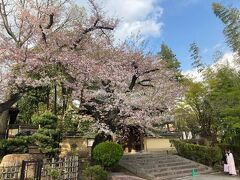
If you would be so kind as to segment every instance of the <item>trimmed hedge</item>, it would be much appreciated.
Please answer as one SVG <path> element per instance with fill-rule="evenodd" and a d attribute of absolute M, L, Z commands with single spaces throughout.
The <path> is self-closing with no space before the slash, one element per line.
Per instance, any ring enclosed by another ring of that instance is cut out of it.
<path fill-rule="evenodd" d="M 170 141 L 175 147 L 179 155 L 184 157 L 209 166 L 213 166 L 217 163 L 221 162 L 222 158 L 222 154 L 221 150 L 218 146 L 214 147 L 211 147 L 194 144 L 189 143 L 179 140 L 170 140 Z"/>
<path fill-rule="evenodd" d="M 93 159 L 97 161 L 99 163 L 104 167 L 114 167 L 119 161 L 123 155 L 123 150 L 122 146 L 116 143 L 107 141 L 102 143 L 101 143 L 96 146 L 93 150 Z"/>

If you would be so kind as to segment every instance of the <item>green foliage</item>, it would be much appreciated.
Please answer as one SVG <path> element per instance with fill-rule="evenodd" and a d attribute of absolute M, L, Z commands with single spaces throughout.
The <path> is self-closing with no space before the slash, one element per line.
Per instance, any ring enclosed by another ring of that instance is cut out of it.
<path fill-rule="evenodd" d="M 208 97 L 211 103 L 214 108 L 215 114 L 217 121 L 216 126 L 219 132 L 220 137 L 224 143 L 230 143 L 238 145 L 240 144 L 240 87 L 240 74 L 227 66 L 220 69 L 216 72 L 209 71 L 207 75 L 206 81 L 211 92 Z"/>
<path fill-rule="evenodd" d="M 200 133 L 200 126 L 196 115 L 192 108 L 188 106 L 185 104 L 180 104 L 173 109 L 171 113 L 174 115 L 174 121 L 175 119 L 174 125 L 177 129 L 179 131 L 191 131 L 193 135 L 194 136 L 195 136 Z"/>
<path fill-rule="evenodd" d="M 37 132 L 32 135 L 32 139 L 33 138 L 36 145 L 38 145 L 39 149 L 44 153 L 48 154 L 49 155 L 55 155 L 58 151 L 59 144 L 60 140 L 60 134 L 59 130 L 49 129 L 39 129 Z"/>
<path fill-rule="evenodd" d="M 18 121 L 22 123 L 31 123 L 30 121 L 33 114 L 39 111 L 40 107 L 41 106 L 48 101 L 48 95 L 50 90 L 49 87 L 39 87 L 34 89 L 33 89 L 28 92 L 18 101 L 17 106 L 20 111 L 18 115 Z"/>
<path fill-rule="evenodd" d="M 0 142 L 0 157 L 1 157 L 7 154 L 18 153 L 26 153 L 28 149 L 28 145 L 31 144 L 32 140 L 32 138 L 27 136 L 20 136 L 13 139 L 1 139 Z"/>
<path fill-rule="evenodd" d="M 48 168 L 50 169 L 47 169 L 49 175 L 51 176 L 52 180 L 59 180 L 61 175 L 61 173 L 57 170 L 53 168 Z"/>
<path fill-rule="evenodd" d="M 213 3 L 212 7 L 213 11 L 218 18 L 223 22 L 225 26 L 224 31 L 225 37 L 226 35 L 228 45 L 234 50 L 232 51 L 238 52 L 239 56 L 240 54 L 240 22 L 239 24 L 240 18 L 240 10 L 237 8 L 229 8 L 225 7 L 218 3 Z"/>
<path fill-rule="evenodd" d="M 112 141 L 112 136 L 110 134 L 106 134 L 106 133 L 102 131 L 103 132 L 99 133 L 95 136 L 93 144 L 91 148 L 93 148 L 91 150 L 91 154 L 92 152 L 95 147 L 96 146 L 101 143 L 107 141 Z"/>
<path fill-rule="evenodd" d="M 189 50 L 191 54 L 191 58 L 193 61 L 192 65 L 193 67 L 198 69 L 199 72 L 203 70 L 204 68 L 204 66 L 202 62 L 202 57 L 201 57 L 199 48 L 196 43 L 192 43 L 191 45 L 190 43 L 190 48 Z"/>
<path fill-rule="evenodd" d="M 169 68 L 173 68 L 177 70 L 179 70 L 180 66 L 180 63 L 176 57 L 176 56 L 168 46 L 164 43 L 161 44 L 161 49 L 159 53 L 158 54 L 161 60 L 165 61 L 167 63 L 167 67 Z"/>
<path fill-rule="evenodd" d="M 123 155 L 123 149 L 121 145 L 111 142 L 107 142 L 109 141 L 98 144 L 93 150 L 93 159 L 94 159 L 102 165 L 102 166 L 107 167 L 114 167 L 119 161 Z"/>
<path fill-rule="evenodd" d="M 76 132 L 81 135 L 84 136 L 90 136 L 94 134 L 91 129 L 91 127 L 93 123 L 93 119 L 91 116 L 83 115 L 79 115 L 79 114 L 76 110 L 69 108 L 66 112 L 63 118 L 63 131 L 66 132 Z"/>
<path fill-rule="evenodd" d="M 218 146 L 212 147 L 199 145 L 195 144 L 191 144 L 183 141 L 177 140 L 170 140 L 171 143 L 174 144 L 175 147 L 179 155 L 180 155 L 187 158 L 207 165 L 214 166 L 214 164 L 221 162 L 222 157 L 222 153 L 220 148 Z"/>
<path fill-rule="evenodd" d="M 173 69 L 175 72 L 175 77 L 178 81 L 182 81 L 183 77 L 183 75 L 181 73 L 180 66 L 181 68 L 180 63 L 180 62 L 176 57 L 176 56 L 173 52 L 167 45 L 168 44 L 162 43 L 161 46 L 160 52 L 158 54 L 159 58 L 165 62 L 166 62 L 166 67 L 170 69 Z"/>
<path fill-rule="evenodd" d="M 202 137 L 206 137 L 208 138 L 213 137 L 214 129 L 213 130 L 214 116 L 213 109 L 207 95 L 208 94 L 208 90 L 204 85 L 203 83 L 188 82 L 188 89 L 185 96 L 184 102 L 183 102 L 185 106 L 184 108 L 188 108 L 192 109 L 187 113 L 191 113 L 192 110 L 192 115 L 193 119 L 192 120 L 196 120 L 195 126 L 196 124 L 198 127 L 197 129 L 193 129 L 194 127 L 194 121 L 192 123 L 189 119 L 185 119 L 189 121 L 190 121 L 190 122 L 192 126 L 191 131 L 199 130 Z"/>
<path fill-rule="evenodd" d="M 90 166 L 88 167 L 84 170 L 83 171 L 84 179 L 89 180 L 107 180 L 108 178 L 108 173 L 99 165 L 93 165 L 95 166 Z"/>
<path fill-rule="evenodd" d="M 59 144 L 60 140 L 60 133 L 59 129 L 56 129 L 58 120 L 58 118 L 54 115 L 48 112 L 46 112 L 39 116 L 34 116 L 33 119 L 34 124 L 39 124 L 41 127 L 37 132 L 32 135 L 32 139 L 33 138 L 36 145 L 38 145 L 39 148 L 42 152 L 52 156 L 56 154 L 58 151 Z"/>
<path fill-rule="evenodd" d="M 79 119 L 78 121 L 78 116 L 77 112 L 73 109 L 68 109 L 65 113 L 63 119 L 63 131 L 66 132 L 76 132 L 77 130 L 78 123 Z"/>
<path fill-rule="evenodd" d="M 46 112 L 41 115 L 33 115 L 32 119 L 33 123 L 33 124 L 38 125 L 40 125 L 42 129 L 43 128 L 47 128 L 54 129 L 57 127 L 58 120 L 57 116 L 56 116 L 49 112 Z"/>

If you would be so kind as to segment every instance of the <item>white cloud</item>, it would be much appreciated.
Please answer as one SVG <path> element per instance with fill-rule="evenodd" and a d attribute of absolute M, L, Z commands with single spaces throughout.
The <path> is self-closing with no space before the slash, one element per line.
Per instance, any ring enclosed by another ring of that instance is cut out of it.
<path fill-rule="evenodd" d="M 240 70 L 239 59 L 239 58 L 236 53 L 228 52 L 230 53 L 225 53 L 221 59 L 211 65 L 210 68 L 216 71 L 220 68 L 225 66 L 229 66 L 229 67 L 234 69 L 238 71 Z M 192 70 L 188 70 L 184 72 L 183 71 L 183 76 L 184 75 L 189 78 L 193 79 L 195 82 L 199 82 L 203 81 L 203 75 L 202 73 L 197 71 L 197 69 L 190 69 Z"/>
<path fill-rule="evenodd" d="M 211 68 L 215 69 L 216 71 L 219 67 L 220 68 L 227 65 L 228 66 L 231 68 L 238 70 L 240 70 L 240 67 L 238 62 L 236 62 L 240 59 L 238 58 L 236 53 L 225 53 L 222 58 L 211 66 Z"/>
<path fill-rule="evenodd" d="M 116 39 L 122 41 L 133 35 L 141 34 L 143 38 L 156 37 L 160 37 L 163 25 L 160 19 L 163 13 L 163 9 L 158 4 L 159 0 L 99 0 L 98 3 L 103 7 L 104 11 L 106 11 L 108 16 L 112 17 L 116 17 L 120 19 L 120 23 L 115 31 L 115 35 Z M 78 0 L 79 4 L 86 5 L 86 2 Z"/>
<path fill-rule="evenodd" d="M 196 82 L 200 82 L 203 81 L 203 77 L 202 73 L 197 71 L 197 69 L 193 69 L 189 70 L 182 72 L 183 75 L 191 79 Z"/>
<path fill-rule="evenodd" d="M 163 24 L 161 23 L 156 23 L 155 21 L 151 20 L 147 20 L 143 21 L 135 21 L 131 23 L 127 22 L 125 22 L 120 25 L 115 32 L 115 36 L 117 40 L 124 40 L 132 35 L 137 35 L 138 33 L 142 35 L 144 38 L 153 37 L 157 37 L 161 35 L 161 31 L 160 28 L 161 28 Z"/>

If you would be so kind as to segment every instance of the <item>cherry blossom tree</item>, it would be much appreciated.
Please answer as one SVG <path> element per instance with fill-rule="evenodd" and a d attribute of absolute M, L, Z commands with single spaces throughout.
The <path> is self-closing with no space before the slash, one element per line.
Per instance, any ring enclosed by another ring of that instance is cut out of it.
<path fill-rule="evenodd" d="M 20 98 L 22 94 L 30 88 L 47 84 L 62 78 L 60 74 L 56 74 L 51 77 L 46 71 L 47 67 L 57 66 L 60 64 L 72 63 L 72 66 L 82 65 L 85 66 L 93 64 L 93 60 L 85 61 L 85 56 L 91 49 L 93 43 L 100 45 L 103 40 L 103 35 L 108 36 L 108 30 L 113 30 L 116 25 L 117 20 L 105 19 L 104 14 L 101 13 L 94 1 L 89 1 L 92 8 L 92 14 L 88 17 L 84 9 L 77 6 L 66 0 L 58 0 L 54 1 L 48 0 L 41 1 L 33 0 L 15 0 L 13 1 L 1 0 L 0 6 L 1 24 L 2 32 L 0 38 L 0 59 L 2 64 L 9 66 L 9 70 L 14 73 L 4 75 L 8 80 L 7 86 L 11 85 L 9 98 L 4 103 L 0 104 L 0 110 L 1 112 L 7 109 Z M 70 58 L 72 62 L 67 62 Z M 82 71 L 81 75 L 85 74 Z M 92 37 L 95 37 L 95 41 Z"/>
<path fill-rule="evenodd" d="M 106 17 L 102 10 L 93 0 L 89 0 L 91 10 L 91 14 L 72 2 L 67 0 L 44 0 L 40 1 L 34 0 L 1 0 L 0 7 L 0 12 L 1 18 L 0 23 L 2 32 L 0 35 L 0 61 L 4 68 L 4 73 L 2 73 L 2 79 L 6 83 L 1 83 L 1 87 L 6 94 L 0 105 L 0 112 L 7 110 L 22 97 L 23 94 L 32 89 L 41 86 L 53 86 L 56 92 L 57 86 L 68 89 L 72 100 L 79 100 L 80 104 L 80 112 L 90 114 L 95 118 L 97 128 L 109 129 L 113 131 L 118 127 L 122 127 L 123 125 L 134 124 L 144 127 L 152 127 L 153 123 L 158 123 L 161 119 L 162 114 L 174 104 L 177 98 L 181 96 L 183 89 L 175 76 L 174 70 L 167 68 L 163 61 L 152 55 L 144 53 L 144 51 L 131 45 L 127 42 L 118 44 L 114 43 L 113 31 L 117 24 L 118 20 Z"/>

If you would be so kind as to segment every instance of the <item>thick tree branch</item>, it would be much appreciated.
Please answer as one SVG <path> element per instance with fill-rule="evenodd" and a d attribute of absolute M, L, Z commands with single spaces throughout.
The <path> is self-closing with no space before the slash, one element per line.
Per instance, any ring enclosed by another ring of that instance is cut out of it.
<path fill-rule="evenodd" d="M 159 68 L 154 68 L 156 69 L 152 69 L 144 72 L 140 75 L 146 74 L 150 74 L 148 73 L 154 72 L 160 70 Z"/>
<path fill-rule="evenodd" d="M 50 29 L 52 26 L 54 22 L 54 14 L 53 13 L 49 15 L 49 22 L 47 26 L 46 25 L 45 29 Z M 39 27 L 41 30 L 42 34 L 42 38 L 45 44 L 47 43 L 47 36 L 45 32 L 44 33 L 44 29 L 40 23 Z"/>
<path fill-rule="evenodd" d="M 0 113 L 1 113 L 7 110 L 21 98 L 24 94 L 24 92 L 18 92 L 10 96 L 10 98 L 6 101 L 2 103 L 0 103 Z"/>
<path fill-rule="evenodd" d="M 139 85 L 147 87 L 155 87 L 151 84 L 143 84 L 142 82 L 138 82 Z"/>
<path fill-rule="evenodd" d="M 143 80 L 142 80 L 138 83 L 149 82 L 153 80 L 150 79 L 145 79 Z"/>
<path fill-rule="evenodd" d="M 135 85 L 138 84 L 143 86 L 154 87 L 153 85 L 147 84 L 143 84 L 143 82 L 150 81 L 151 81 L 150 79 L 146 79 L 141 81 L 137 83 L 137 79 L 141 76 L 149 73 L 154 72 L 159 70 L 159 68 L 152 69 L 144 72 L 139 75 L 138 70 L 137 72 L 138 66 L 134 61 L 132 64 L 132 65 L 134 68 L 136 72 L 132 77 L 131 83 L 130 83 L 129 87 L 129 91 L 132 91 Z"/>
<path fill-rule="evenodd" d="M 41 28 L 42 36 L 42 40 L 46 43 L 47 43 L 46 34 L 44 33 L 42 25 L 39 25 L 40 30 Z"/>
<path fill-rule="evenodd" d="M 54 22 L 54 14 L 52 12 L 49 16 L 49 22 L 47 26 L 46 25 L 46 29 L 50 29 L 52 26 Z"/>
<path fill-rule="evenodd" d="M 133 75 L 132 78 L 129 88 L 130 91 L 132 91 L 135 85 L 138 78 L 138 76 L 137 75 Z"/>

